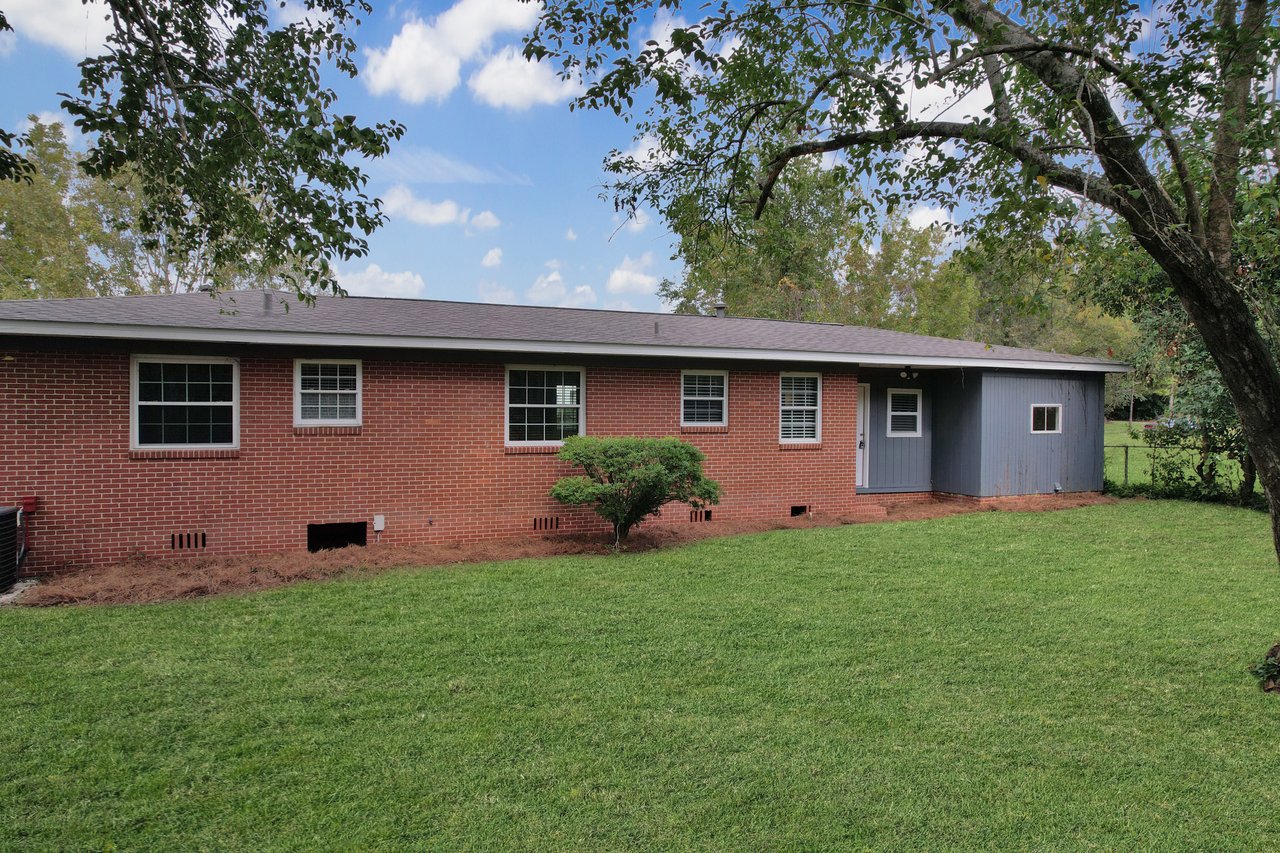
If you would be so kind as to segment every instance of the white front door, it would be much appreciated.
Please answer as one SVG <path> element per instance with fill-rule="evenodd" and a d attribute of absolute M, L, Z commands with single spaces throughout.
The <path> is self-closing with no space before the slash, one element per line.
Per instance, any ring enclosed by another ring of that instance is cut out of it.
<path fill-rule="evenodd" d="M 869 424 L 870 388 L 869 384 L 859 384 L 856 417 L 857 442 L 855 460 L 856 473 L 855 478 L 855 488 L 864 488 L 868 486 L 867 469 L 867 447 L 869 439 L 868 422 Z"/>

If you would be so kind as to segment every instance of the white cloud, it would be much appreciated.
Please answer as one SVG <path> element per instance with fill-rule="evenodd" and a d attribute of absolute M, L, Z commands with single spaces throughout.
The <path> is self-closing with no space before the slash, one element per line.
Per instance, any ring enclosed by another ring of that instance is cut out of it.
<path fill-rule="evenodd" d="M 503 256 L 503 252 L 501 248 L 494 247 L 490 249 L 484 256 L 481 262 L 481 266 L 487 268 L 495 268 L 501 265 Z"/>
<path fill-rule="evenodd" d="M 419 274 L 410 271 L 396 272 L 385 271 L 378 264 L 370 264 L 363 272 L 338 273 L 338 282 L 350 295 L 407 298 L 422 298 L 425 292 L 425 283 Z"/>
<path fill-rule="evenodd" d="M 667 50 L 671 48 L 672 34 L 675 29 L 688 27 L 688 23 L 683 18 L 673 15 L 669 10 L 659 8 L 649 29 L 649 40 L 657 42 L 659 46 Z"/>
<path fill-rule="evenodd" d="M 533 183 L 527 175 L 513 173 L 500 167 L 484 168 L 449 156 L 424 146 L 396 145 L 388 156 L 369 164 L 368 170 L 391 181 L 406 183 L 440 183 L 507 184 L 529 186 Z"/>
<path fill-rule="evenodd" d="M 595 303 L 597 298 L 593 288 L 587 285 L 581 285 L 569 290 L 557 269 L 538 277 L 526 293 L 526 298 L 534 304 L 553 305 L 560 307 L 583 307 Z"/>
<path fill-rule="evenodd" d="M 390 218 L 401 217 L 416 224 L 431 227 L 450 225 L 468 226 L 476 230 L 486 230 L 499 227 L 502 221 L 490 210 L 484 210 L 472 216 L 469 209 L 463 208 L 456 202 L 448 199 L 439 202 L 418 198 L 406 185 L 398 184 L 389 189 L 383 196 L 383 208 Z"/>
<path fill-rule="evenodd" d="M 11 54 L 16 46 L 16 35 L 8 31 L 0 32 L 0 58 L 6 57 Z"/>
<path fill-rule="evenodd" d="M 633 214 L 629 217 L 625 227 L 632 233 L 639 233 L 645 230 L 645 229 L 651 221 L 651 218 L 647 212 L 642 209 L 636 209 Z"/>
<path fill-rule="evenodd" d="M 526 60 L 514 46 L 508 46 L 490 59 L 469 78 L 468 85 L 478 100 L 496 108 L 524 110 L 533 106 L 555 104 L 570 98 L 579 90 L 578 84 L 571 80 L 560 80 L 549 65 Z"/>
<path fill-rule="evenodd" d="M 733 57 L 736 52 L 741 48 L 743 41 L 740 35 L 734 33 L 730 38 L 723 42 L 717 51 L 717 53 L 722 59 L 729 60 Z"/>
<path fill-rule="evenodd" d="M 907 221 L 912 228 L 922 229 L 934 226 L 945 226 L 951 224 L 951 217 L 949 212 L 943 208 L 925 205 L 914 208 L 909 214 Z"/>
<path fill-rule="evenodd" d="M 477 290 L 482 302 L 494 304 L 513 304 L 517 302 L 517 297 L 515 291 L 491 281 L 480 281 L 477 286 Z"/>
<path fill-rule="evenodd" d="M 565 235 L 565 239 L 569 241 L 577 241 L 578 236 L 574 229 L 571 227 L 567 229 Z"/>
<path fill-rule="evenodd" d="M 553 258 L 546 261 L 544 265 L 549 269 L 554 270 L 560 269 L 562 267 L 562 263 L 558 258 Z"/>
<path fill-rule="evenodd" d="M 462 64 L 474 59 L 498 33 L 523 32 L 531 28 L 540 13 L 541 4 L 516 0 L 460 0 L 428 23 L 416 16 L 408 19 L 387 47 L 367 50 L 368 62 L 361 75 L 370 91 L 376 94 L 394 93 L 412 103 L 421 103 L 430 98 L 442 100 L 459 85 Z"/>
<path fill-rule="evenodd" d="M 500 219 L 490 210 L 484 210 L 470 218 L 469 226 L 478 230 L 485 230 L 499 227 L 501 223 Z"/>
<path fill-rule="evenodd" d="M 652 252 L 647 252 L 637 259 L 626 256 L 620 264 L 612 270 L 607 280 L 606 289 L 610 294 L 626 294 L 649 295 L 655 293 L 658 285 L 657 277 L 645 271 L 652 265 Z"/>
<path fill-rule="evenodd" d="M 904 92 L 909 120 L 937 120 L 944 119 L 954 121 L 981 118 L 988 115 L 987 111 L 993 101 L 988 85 L 979 84 L 969 88 L 959 88 L 949 81 L 942 83 L 931 83 L 917 88 L 911 81 L 911 76 L 904 74 L 903 66 L 883 66 L 882 74 L 898 77 L 906 76 L 907 82 Z"/>
<path fill-rule="evenodd" d="M 86 4 L 80 0 L 5 0 L 3 9 L 17 36 L 56 48 L 71 58 L 77 59 L 101 53 L 107 38 L 113 31 L 105 6 L 97 0 Z"/>
<path fill-rule="evenodd" d="M 376 95 L 394 93 L 409 103 L 420 104 L 431 98 L 442 101 L 460 82 L 461 58 L 450 51 L 434 28 L 417 19 L 413 19 L 405 23 L 387 48 L 375 48 L 367 51 L 368 62 L 361 75 L 370 91 Z"/>
<path fill-rule="evenodd" d="M 270 4 L 273 8 L 273 20 L 277 25 L 286 26 L 305 23 L 312 26 L 332 20 L 332 15 L 326 11 L 309 9 L 303 0 L 277 0 L 277 2 Z"/>
<path fill-rule="evenodd" d="M 640 170 L 648 169 L 665 163 L 671 159 L 669 153 L 663 151 L 658 138 L 650 134 L 646 134 L 633 141 L 632 145 L 621 154 L 625 157 L 633 158 Z"/>
<path fill-rule="evenodd" d="M 383 199 L 383 206 L 388 215 L 392 217 L 400 216 L 416 224 L 432 227 L 453 224 L 466 224 L 468 213 L 452 200 L 446 200 L 438 203 L 416 198 L 411 191 L 403 185 L 396 185 L 386 192 Z"/>

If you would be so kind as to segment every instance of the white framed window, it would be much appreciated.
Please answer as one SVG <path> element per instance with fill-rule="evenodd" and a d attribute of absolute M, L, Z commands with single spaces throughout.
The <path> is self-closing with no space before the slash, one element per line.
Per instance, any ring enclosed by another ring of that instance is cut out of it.
<path fill-rule="evenodd" d="M 133 355 L 130 365 L 131 448 L 146 450 L 208 448 L 233 449 L 238 447 L 239 429 L 239 362 L 235 358 L 161 355 Z"/>
<path fill-rule="evenodd" d="M 1032 434 L 1060 434 L 1062 430 L 1062 404 L 1056 403 L 1047 403 L 1043 404 L 1031 404 L 1030 430 Z"/>
<path fill-rule="evenodd" d="M 920 437 L 922 433 L 922 389 L 911 389 L 889 388 L 887 392 L 887 437 Z"/>
<path fill-rule="evenodd" d="M 294 426 L 359 426 L 362 422 L 362 364 L 360 360 L 340 359 L 294 359 Z"/>
<path fill-rule="evenodd" d="M 728 371 L 682 370 L 681 375 L 681 426 L 727 426 Z"/>
<path fill-rule="evenodd" d="M 780 441 L 790 443 L 815 443 L 821 440 L 821 373 L 780 373 Z"/>
<path fill-rule="evenodd" d="M 507 445 L 560 445 L 567 436 L 585 434 L 585 371 L 579 367 L 510 365 L 506 368 L 505 441 Z"/>

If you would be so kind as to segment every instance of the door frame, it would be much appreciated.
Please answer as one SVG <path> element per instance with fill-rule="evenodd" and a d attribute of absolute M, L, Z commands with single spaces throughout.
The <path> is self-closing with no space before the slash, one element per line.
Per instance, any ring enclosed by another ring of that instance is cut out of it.
<path fill-rule="evenodd" d="M 871 387 L 869 383 L 858 383 L 858 389 L 855 430 L 857 442 L 855 446 L 855 489 L 869 487 L 867 460 L 869 455 L 870 432 L 869 427 L 870 413 Z"/>

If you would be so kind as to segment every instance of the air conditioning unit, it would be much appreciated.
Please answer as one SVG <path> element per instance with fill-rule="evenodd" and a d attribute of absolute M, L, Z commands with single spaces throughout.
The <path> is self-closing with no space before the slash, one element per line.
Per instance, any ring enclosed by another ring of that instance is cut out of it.
<path fill-rule="evenodd" d="M 16 583 L 18 571 L 25 555 L 25 545 L 26 541 L 22 509 L 15 507 L 0 507 L 0 592 L 8 591 Z"/>

